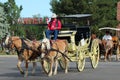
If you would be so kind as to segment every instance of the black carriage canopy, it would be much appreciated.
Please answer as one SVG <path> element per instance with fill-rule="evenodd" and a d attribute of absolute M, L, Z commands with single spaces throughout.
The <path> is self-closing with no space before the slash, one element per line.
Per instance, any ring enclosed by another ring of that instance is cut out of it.
<path fill-rule="evenodd" d="M 73 28 L 73 29 L 77 27 L 88 27 L 89 26 L 90 28 L 90 19 L 92 15 L 93 14 L 71 14 L 67 15 L 59 16 L 57 17 L 62 20 L 63 18 L 63 25 L 62 25 L 64 29 L 66 27 Z M 82 21 L 84 21 L 84 25 L 81 25 L 81 26 L 77 24 L 75 24 L 81 20 Z M 66 21 L 71 20 L 72 22 L 69 21 L 69 22 Z"/>
<path fill-rule="evenodd" d="M 89 21 L 92 15 L 93 14 L 72 14 L 68 15 L 65 15 L 57 17 L 60 18 L 62 20 L 63 20 L 62 30 L 75 31 L 76 31 L 75 38 L 75 43 L 78 44 L 78 43 L 84 36 L 85 39 L 89 37 L 91 32 L 90 29 L 90 21 Z M 76 23 L 79 22 L 80 22 L 81 21 L 85 24 L 82 25 Z M 70 40 L 67 36 L 68 42 Z M 69 20 L 71 21 L 68 21 Z"/>

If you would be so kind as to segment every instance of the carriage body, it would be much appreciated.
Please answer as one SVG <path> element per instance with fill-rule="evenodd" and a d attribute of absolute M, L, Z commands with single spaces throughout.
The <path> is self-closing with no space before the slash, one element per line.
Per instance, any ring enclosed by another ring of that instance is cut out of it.
<path fill-rule="evenodd" d="M 77 64 L 77 68 L 79 71 L 83 71 L 85 64 L 85 60 L 86 58 L 90 58 L 92 67 L 95 68 L 97 67 L 99 59 L 99 44 L 97 39 L 92 40 L 90 35 L 91 35 L 90 27 L 86 26 L 88 27 L 85 26 L 84 27 L 80 27 L 75 30 L 61 31 L 60 30 L 60 34 L 58 36 L 59 39 L 67 39 L 69 43 L 68 42 L 69 47 L 68 48 L 68 52 L 67 56 L 71 59 L 72 62 L 76 62 Z M 81 45 L 81 41 L 84 37 L 84 45 Z M 60 65 L 62 65 L 65 64 L 60 61 L 61 62 Z"/>

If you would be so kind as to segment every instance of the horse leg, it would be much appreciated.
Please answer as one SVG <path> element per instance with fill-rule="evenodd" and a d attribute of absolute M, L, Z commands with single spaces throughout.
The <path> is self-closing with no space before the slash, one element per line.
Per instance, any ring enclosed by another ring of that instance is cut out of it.
<path fill-rule="evenodd" d="M 112 57 L 112 49 L 110 49 L 109 54 L 109 61 L 111 61 Z"/>
<path fill-rule="evenodd" d="M 107 53 L 105 51 L 104 57 L 104 61 L 107 61 Z"/>
<path fill-rule="evenodd" d="M 99 57 L 100 62 L 101 60 L 101 56 L 102 54 L 100 52 Z"/>
<path fill-rule="evenodd" d="M 24 72 L 21 67 L 22 60 L 18 60 L 17 67 L 22 75 L 23 73 L 24 75 Z"/>
<path fill-rule="evenodd" d="M 35 72 L 36 66 L 37 65 L 36 62 L 33 62 L 33 67 L 32 74 L 36 73 Z"/>
<path fill-rule="evenodd" d="M 57 74 L 58 62 L 57 58 L 55 61 L 55 65 L 54 74 L 55 76 Z"/>
<path fill-rule="evenodd" d="M 27 77 L 28 75 L 28 61 L 25 62 L 26 71 L 24 77 Z"/>
<path fill-rule="evenodd" d="M 50 73 L 49 71 L 48 76 L 52 76 L 52 69 L 54 61 L 54 59 L 52 57 L 50 60 Z"/>
<path fill-rule="evenodd" d="M 66 57 L 65 60 L 65 73 L 68 73 L 68 61 Z"/>

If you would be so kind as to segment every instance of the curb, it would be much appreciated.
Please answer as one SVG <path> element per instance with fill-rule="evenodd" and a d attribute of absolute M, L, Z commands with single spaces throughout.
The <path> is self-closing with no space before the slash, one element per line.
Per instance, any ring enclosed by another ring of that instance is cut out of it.
<path fill-rule="evenodd" d="M 17 55 L 0 55 L 0 57 L 17 57 Z"/>

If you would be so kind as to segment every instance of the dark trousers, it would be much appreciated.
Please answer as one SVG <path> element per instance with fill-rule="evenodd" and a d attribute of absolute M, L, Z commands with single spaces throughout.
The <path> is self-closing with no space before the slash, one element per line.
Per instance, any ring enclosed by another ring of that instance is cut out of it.
<path fill-rule="evenodd" d="M 59 30 L 46 30 L 45 34 L 46 32 L 46 36 L 49 40 L 51 37 L 50 37 L 52 33 L 54 35 L 53 40 L 56 40 L 59 32 Z"/>

